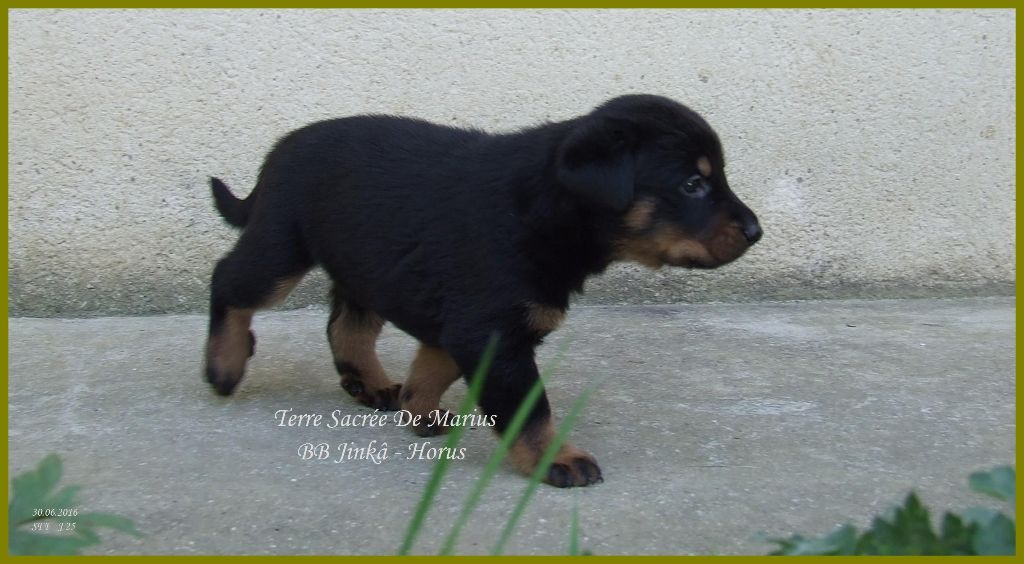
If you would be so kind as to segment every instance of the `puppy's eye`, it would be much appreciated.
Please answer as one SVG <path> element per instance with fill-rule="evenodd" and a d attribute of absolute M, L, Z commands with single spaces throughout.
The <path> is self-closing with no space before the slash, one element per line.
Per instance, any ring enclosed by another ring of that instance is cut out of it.
<path fill-rule="evenodd" d="M 686 180 L 680 187 L 680 190 L 686 195 L 692 197 L 703 197 L 708 191 L 708 186 L 702 176 L 698 175 L 694 175 Z"/>

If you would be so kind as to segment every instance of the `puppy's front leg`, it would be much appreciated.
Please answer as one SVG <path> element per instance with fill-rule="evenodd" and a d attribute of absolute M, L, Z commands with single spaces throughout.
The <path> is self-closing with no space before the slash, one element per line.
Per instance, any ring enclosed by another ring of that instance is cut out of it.
<path fill-rule="evenodd" d="M 423 437 L 443 434 L 449 429 L 436 416 L 448 412 L 439 406 L 441 397 L 451 384 L 459 378 L 460 372 L 459 367 L 449 354 L 442 349 L 421 344 L 413 361 L 409 376 L 401 389 L 401 407 L 418 417 L 422 423 L 413 427 L 415 433 Z"/>
<path fill-rule="evenodd" d="M 529 346 L 504 348 L 500 347 L 485 381 L 479 402 L 484 412 L 496 418 L 495 430 L 503 436 L 520 404 L 540 377 L 534 358 L 533 348 Z M 556 436 L 546 393 L 542 392 L 540 397 L 530 413 L 519 436 L 511 447 L 510 460 L 523 473 L 529 475 L 534 472 L 544 453 Z M 562 444 L 543 481 L 558 487 L 586 486 L 603 481 L 600 469 L 595 460 L 589 453 L 566 442 Z M 466 374 L 472 374 L 479 355 L 452 354 L 460 362 L 473 362 L 471 366 L 462 365 Z"/>

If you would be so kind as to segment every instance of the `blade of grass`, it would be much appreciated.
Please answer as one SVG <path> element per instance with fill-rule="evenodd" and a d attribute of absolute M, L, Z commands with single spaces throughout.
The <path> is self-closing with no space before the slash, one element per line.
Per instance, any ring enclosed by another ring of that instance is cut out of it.
<path fill-rule="evenodd" d="M 567 338 L 561 344 L 555 357 L 518 407 L 505 431 L 497 448 L 489 460 L 465 502 L 461 512 L 444 542 L 439 555 L 451 555 L 462 529 L 478 503 L 483 492 L 507 455 L 513 443 L 520 433 L 531 411 L 543 392 L 544 388 L 544 383 L 555 371 L 570 343 L 572 338 Z"/>
<path fill-rule="evenodd" d="M 417 537 L 438 490 L 449 465 L 450 461 L 447 457 L 441 456 L 436 462 L 423 494 L 417 506 L 400 548 L 399 555 L 408 555 Z M 476 405 L 485 379 L 495 354 L 497 345 L 497 335 L 492 335 L 484 351 L 470 382 L 469 392 L 458 408 L 459 415 L 467 415 Z M 465 426 L 459 425 L 452 427 L 449 431 L 445 447 L 454 450 L 457 446 L 465 430 Z"/>
<path fill-rule="evenodd" d="M 578 505 L 578 495 L 574 495 L 574 501 L 570 524 L 570 537 L 569 542 L 568 555 L 573 556 L 579 556 L 579 528 Z"/>
<path fill-rule="evenodd" d="M 493 550 L 491 555 L 500 555 L 515 528 L 518 521 L 532 497 L 541 481 L 546 474 L 560 448 L 567 438 L 575 421 L 591 393 L 598 387 L 599 383 L 587 386 L 574 402 L 562 423 L 558 427 L 556 435 L 545 451 L 531 477 L 526 489 L 514 509 L 502 532 L 498 542 Z"/>

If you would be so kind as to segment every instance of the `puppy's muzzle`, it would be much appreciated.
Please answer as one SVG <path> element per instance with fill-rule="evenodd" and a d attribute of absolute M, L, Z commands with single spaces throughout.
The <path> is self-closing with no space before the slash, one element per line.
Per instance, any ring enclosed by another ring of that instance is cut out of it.
<path fill-rule="evenodd" d="M 764 234 L 759 224 L 757 217 L 748 209 L 744 207 L 736 214 L 735 221 L 746 240 L 748 245 L 752 245 L 759 241 Z"/>

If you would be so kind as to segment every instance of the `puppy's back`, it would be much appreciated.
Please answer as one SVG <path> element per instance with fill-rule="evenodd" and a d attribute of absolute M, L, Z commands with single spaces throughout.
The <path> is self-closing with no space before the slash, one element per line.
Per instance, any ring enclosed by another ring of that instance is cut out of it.
<path fill-rule="evenodd" d="M 439 125 L 419 119 L 382 115 L 360 115 L 316 122 L 295 130 L 281 138 L 265 158 L 255 191 L 255 214 L 261 214 L 259 208 L 267 209 L 266 215 L 313 229 L 343 224 L 348 233 L 367 230 L 379 234 L 387 230 L 381 228 L 390 219 L 400 219 L 405 223 L 431 220 L 429 211 L 445 203 L 466 179 L 461 166 L 490 136 L 484 132 Z"/>
<path fill-rule="evenodd" d="M 292 178 L 294 173 L 316 172 L 322 179 L 341 174 L 351 174 L 364 166 L 373 172 L 385 171 L 399 174 L 403 169 L 415 170 L 421 167 L 438 166 L 438 158 L 458 152 L 487 136 L 484 132 L 435 124 L 421 119 L 383 115 L 363 115 L 320 121 L 300 128 L 281 138 L 266 158 L 263 171 L 283 169 Z"/>

